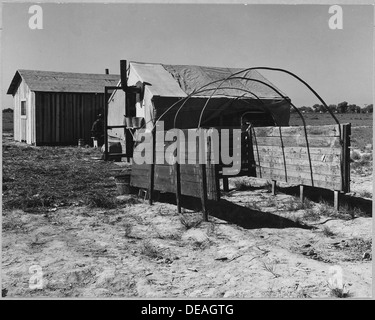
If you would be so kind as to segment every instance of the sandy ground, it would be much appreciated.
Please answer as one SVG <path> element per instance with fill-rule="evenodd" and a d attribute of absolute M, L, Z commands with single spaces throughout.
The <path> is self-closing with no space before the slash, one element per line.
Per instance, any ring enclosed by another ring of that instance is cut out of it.
<path fill-rule="evenodd" d="M 41 214 L 26 213 L 19 210 L 2 212 L 2 293 L 8 297 L 88 297 L 191 298 L 325 298 L 331 295 L 333 272 L 342 273 L 345 292 L 356 298 L 370 297 L 372 292 L 372 256 L 370 247 L 372 234 L 370 217 L 360 217 L 348 220 L 342 219 L 327 220 L 326 216 L 317 221 L 306 222 L 311 228 L 294 223 L 298 216 L 303 216 L 304 210 L 289 209 L 296 198 L 282 193 L 273 196 L 263 188 L 250 191 L 232 191 L 222 198 L 220 210 L 212 209 L 208 222 L 200 222 L 201 213 L 186 208 L 181 216 L 177 214 L 175 205 L 165 202 L 156 202 L 151 207 L 144 200 L 129 201 L 129 196 L 122 196 L 123 205 L 116 209 L 109 210 L 84 207 L 63 207 Z M 352 192 L 372 187 L 372 175 L 353 179 Z M 37 265 L 41 267 L 37 281 L 30 267 Z M 39 283 L 42 288 L 32 288 Z"/>

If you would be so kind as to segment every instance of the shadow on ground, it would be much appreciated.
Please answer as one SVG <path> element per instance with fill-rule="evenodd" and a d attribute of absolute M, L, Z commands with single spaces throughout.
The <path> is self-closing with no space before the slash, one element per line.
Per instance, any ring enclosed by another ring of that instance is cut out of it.
<path fill-rule="evenodd" d="M 366 217 L 372 217 L 372 200 L 366 199 L 345 194 L 340 194 L 340 207 L 347 206 L 352 209 L 357 208 L 361 210 Z M 305 197 L 315 202 L 325 201 L 333 206 L 333 202 L 334 196 L 333 191 L 325 189 L 318 188 L 305 186 L 304 191 Z M 290 195 L 299 197 L 299 186 L 292 187 L 278 187 L 277 191 Z"/>
<path fill-rule="evenodd" d="M 270 228 L 295 228 L 312 229 L 312 228 L 283 217 L 268 212 L 264 212 L 257 210 L 252 209 L 232 203 L 232 202 L 223 199 L 218 202 L 209 202 L 208 206 L 209 214 L 215 217 L 237 225 L 247 229 Z"/>
<path fill-rule="evenodd" d="M 294 228 L 313 229 L 313 227 L 304 225 L 272 213 L 259 211 L 235 204 L 227 200 L 222 199 L 219 201 L 208 201 L 207 206 L 209 215 L 225 221 L 231 224 L 235 224 L 246 229 L 271 228 Z M 184 196 L 182 200 L 182 207 L 188 209 L 196 211 L 202 211 L 200 199 Z M 158 201 L 175 204 L 175 198 L 173 194 L 161 194 Z"/>

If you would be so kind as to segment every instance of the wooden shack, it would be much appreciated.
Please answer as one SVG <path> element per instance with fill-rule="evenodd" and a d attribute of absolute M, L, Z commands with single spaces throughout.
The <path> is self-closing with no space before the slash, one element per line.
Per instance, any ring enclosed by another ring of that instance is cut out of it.
<path fill-rule="evenodd" d="M 75 145 L 79 139 L 84 139 L 85 144 L 91 144 L 91 127 L 98 114 L 103 112 L 104 104 L 104 86 L 114 86 L 120 80 L 120 75 L 56 72 L 29 70 L 17 70 L 6 93 L 14 96 L 14 140 L 36 145 Z"/>

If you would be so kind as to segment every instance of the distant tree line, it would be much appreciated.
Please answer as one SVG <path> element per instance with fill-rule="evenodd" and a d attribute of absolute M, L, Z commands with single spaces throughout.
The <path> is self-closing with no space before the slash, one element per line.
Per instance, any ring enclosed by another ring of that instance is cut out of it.
<path fill-rule="evenodd" d="M 362 107 L 355 105 L 357 104 L 348 104 L 348 102 L 344 101 L 337 104 L 338 105 L 332 104 L 328 105 L 329 110 L 333 112 L 334 113 L 373 113 L 373 104 L 370 104 L 365 107 L 361 108 Z M 299 108 L 300 111 L 304 113 L 324 113 L 328 112 L 326 108 L 322 105 L 318 104 L 316 104 L 311 107 L 305 106 Z M 292 108 L 291 107 L 291 112 L 295 112 L 296 111 Z"/>

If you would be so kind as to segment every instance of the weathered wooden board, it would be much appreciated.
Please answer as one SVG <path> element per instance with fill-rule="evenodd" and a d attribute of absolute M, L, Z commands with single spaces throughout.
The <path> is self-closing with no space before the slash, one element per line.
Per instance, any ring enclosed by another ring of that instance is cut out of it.
<path fill-rule="evenodd" d="M 256 127 L 256 133 L 258 137 L 280 137 L 280 135 L 285 136 L 298 136 L 304 133 L 303 127 L 297 126 L 299 127 L 294 126 L 290 127 Z M 340 135 L 337 125 L 327 125 L 323 126 L 306 126 L 306 132 L 309 137 L 314 135 L 319 136 L 323 136 L 327 137 L 328 136 L 339 137 Z M 302 127 L 302 132 L 301 130 Z"/>
<path fill-rule="evenodd" d="M 259 173 L 259 168 L 257 171 L 257 177 L 263 179 L 279 181 L 286 182 L 292 184 L 297 184 L 301 185 L 312 186 L 311 179 L 309 175 L 303 175 L 297 174 L 289 175 L 289 171 L 287 177 L 283 171 L 279 170 L 274 170 L 266 168 L 261 168 L 261 173 Z M 318 180 L 314 179 L 313 187 L 316 187 L 333 190 L 340 190 L 342 183 L 340 178 L 337 180 L 333 180 L 328 176 L 324 176 L 326 177 L 325 181 Z"/>
<path fill-rule="evenodd" d="M 318 165 L 312 162 L 311 167 L 307 164 L 307 165 L 292 164 L 286 163 L 287 164 L 280 163 L 276 163 L 272 161 L 270 162 L 261 162 L 258 166 L 263 168 L 278 169 L 286 171 L 287 173 L 291 172 L 304 173 L 310 173 L 311 169 L 316 180 L 316 175 L 330 175 L 334 176 L 341 177 L 341 169 L 338 165 L 334 164 L 324 163 Z"/>
<path fill-rule="evenodd" d="M 267 137 L 263 137 L 253 136 L 253 144 L 255 141 L 257 145 L 266 146 L 281 147 L 285 146 L 292 147 L 292 146 L 297 147 L 306 147 L 307 145 L 306 139 L 303 132 L 301 132 L 301 135 L 297 136 Z M 340 148 L 340 138 L 338 137 L 312 136 L 308 136 L 308 144 L 310 148 Z"/>
<path fill-rule="evenodd" d="M 180 194 L 196 197 L 202 197 L 202 174 L 199 164 L 199 140 L 195 143 L 191 142 L 184 143 L 185 147 L 179 151 L 180 159 L 182 163 L 179 166 L 179 179 L 176 179 L 176 171 L 173 159 L 170 154 L 166 153 L 167 148 L 170 147 L 173 141 L 165 141 L 160 132 L 156 134 L 154 158 L 152 153 L 142 153 L 143 157 L 150 164 L 138 164 L 133 162 L 132 167 L 131 180 L 130 185 L 141 188 L 148 188 L 150 181 L 151 160 L 155 159 L 153 188 L 158 191 L 174 193 L 177 193 L 177 181 L 180 181 Z M 219 200 L 219 188 L 217 176 L 217 171 L 214 164 L 209 161 L 206 165 L 206 184 L 203 188 L 206 189 L 207 199 Z M 144 131 L 139 131 L 138 134 L 142 132 L 144 137 L 140 140 L 144 142 L 152 143 L 151 137 L 151 133 L 144 134 Z M 211 159 L 211 154 L 210 147 L 205 146 L 204 152 L 208 160 Z M 137 142 L 134 150 L 133 159 L 138 156 L 141 148 L 137 148 Z M 187 135 L 188 130 L 197 130 L 195 129 L 187 129 L 183 131 Z M 165 159 L 169 157 L 172 159 Z"/>
<path fill-rule="evenodd" d="M 254 144 L 253 146 L 254 150 L 262 150 L 262 152 L 267 152 L 271 154 L 276 154 L 280 152 L 282 152 L 286 155 L 293 155 L 293 157 L 301 155 L 308 155 L 308 151 L 306 147 L 289 146 L 285 145 L 283 147 L 279 146 L 263 146 L 258 144 Z M 321 155 L 333 154 L 337 155 L 341 155 L 342 153 L 342 148 L 340 147 L 336 148 L 332 148 L 312 147 L 310 145 L 309 151 L 310 155 L 314 154 Z"/>
<path fill-rule="evenodd" d="M 348 146 L 350 142 L 350 124 L 348 125 L 342 125 L 340 129 L 338 125 L 320 126 L 307 126 L 305 131 L 303 126 L 295 127 L 264 127 L 254 128 L 251 132 L 254 156 L 254 162 L 256 169 L 256 176 L 261 178 L 324 188 L 348 192 L 349 180 L 349 172 L 343 170 L 348 160 L 344 155 L 348 152 Z"/>

